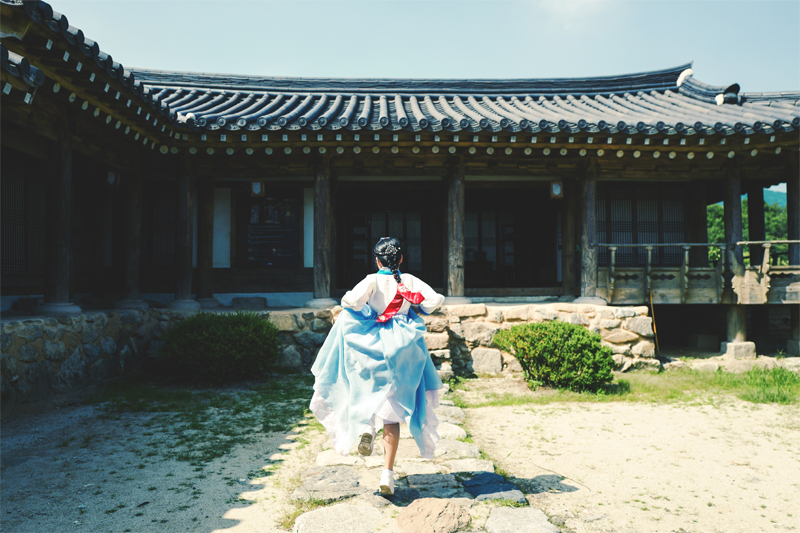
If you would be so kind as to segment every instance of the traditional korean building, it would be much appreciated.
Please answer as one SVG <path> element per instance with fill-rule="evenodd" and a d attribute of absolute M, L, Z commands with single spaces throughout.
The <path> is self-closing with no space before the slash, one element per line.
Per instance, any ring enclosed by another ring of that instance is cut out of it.
<path fill-rule="evenodd" d="M 4 312 L 80 313 L 82 307 L 167 305 L 176 309 L 229 304 L 233 297 L 259 295 L 275 306 L 326 306 L 373 269 L 372 244 L 388 234 L 405 242 L 405 270 L 424 278 L 454 301 L 484 298 L 601 298 L 615 305 L 651 305 L 673 317 L 720 316 L 729 342 L 769 333 L 769 310 L 789 318 L 789 350 L 796 350 L 800 332 L 800 183 L 798 168 L 800 92 L 746 93 L 736 84 L 714 87 L 696 79 L 689 64 L 658 71 L 596 78 L 483 80 L 286 78 L 158 71 L 126 67 L 44 2 L 2 0 L 2 295 Z M 777 266 L 765 238 L 763 188 L 787 182 L 789 230 L 788 266 Z M 725 209 L 725 242 L 708 243 L 706 206 L 722 201 Z M 742 242 L 742 216 L 749 219 L 749 242 Z M 749 194 L 749 213 L 741 213 L 740 195 Z M 709 263 L 709 248 L 720 250 L 720 261 Z"/>

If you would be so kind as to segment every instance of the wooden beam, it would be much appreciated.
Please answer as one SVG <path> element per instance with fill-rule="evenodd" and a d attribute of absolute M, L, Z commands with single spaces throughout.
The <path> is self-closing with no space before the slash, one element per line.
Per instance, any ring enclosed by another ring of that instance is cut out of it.
<path fill-rule="evenodd" d="M 749 231 L 748 240 L 753 241 L 761 241 L 766 240 L 765 223 L 764 188 L 757 184 L 754 184 L 747 189 L 748 197 L 748 229 Z M 756 266 L 761 265 L 763 257 L 764 248 L 760 245 L 749 245 L 750 266 Z"/>
<path fill-rule="evenodd" d="M 333 226 L 331 222 L 333 216 L 332 201 L 332 174 L 330 162 L 330 158 L 321 157 L 316 160 L 314 168 L 314 288 L 313 293 L 315 299 L 329 299 L 331 295 L 331 261 L 333 260 L 332 239 Z"/>
<path fill-rule="evenodd" d="M 596 200 L 597 162 L 592 158 L 586 168 L 585 175 L 580 183 L 581 189 L 581 226 L 580 230 L 581 246 L 581 297 L 595 297 L 597 288 L 598 248 L 589 244 L 596 241 Z"/>
<path fill-rule="evenodd" d="M 727 253 L 728 257 L 728 263 L 732 276 L 731 283 L 733 287 L 730 296 L 730 304 L 727 309 L 727 342 L 743 342 L 747 340 L 746 317 L 746 308 L 742 305 L 737 305 L 738 301 L 739 285 L 744 279 L 745 270 L 743 259 L 743 248 L 732 245 L 742 240 L 741 185 L 741 178 L 739 169 L 733 163 L 726 168 L 727 174 L 725 185 L 724 208 L 725 242 L 729 244 Z"/>
<path fill-rule="evenodd" d="M 788 164 L 785 171 L 785 179 L 787 186 L 787 226 L 788 240 L 800 240 L 800 175 L 797 154 L 793 152 L 788 155 Z M 789 265 L 800 265 L 800 245 L 794 244 L 789 244 Z"/>
<path fill-rule="evenodd" d="M 176 225 L 175 260 L 175 301 L 172 307 L 181 308 L 187 307 L 193 309 L 199 307 L 196 302 L 189 303 L 192 294 L 193 254 L 193 213 L 192 190 L 195 180 L 195 172 L 193 163 L 187 158 L 184 163 L 184 167 L 178 178 L 178 209 Z"/>
<path fill-rule="evenodd" d="M 465 197 L 464 174 L 464 156 L 456 156 L 451 161 L 450 167 L 446 176 L 447 190 L 447 204 L 446 221 L 447 265 L 446 277 L 447 297 L 465 297 L 465 289 L 464 265 L 465 261 Z"/>

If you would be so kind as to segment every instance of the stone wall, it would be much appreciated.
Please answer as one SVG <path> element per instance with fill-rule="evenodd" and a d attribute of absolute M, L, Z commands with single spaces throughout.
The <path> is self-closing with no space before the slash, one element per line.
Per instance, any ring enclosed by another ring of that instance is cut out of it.
<path fill-rule="evenodd" d="M 479 303 L 466 305 L 445 306 L 432 315 L 424 317 L 428 330 L 425 341 L 443 378 L 468 372 L 495 373 L 506 370 L 515 371 L 520 370 L 519 364 L 513 356 L 502 352 L 492 345 L 492 340 L 497 330 L 506 329 L 518 324 L 556 320 L 584 326 L 603 337 L 602 343 L 612 349 L 618 370 L 624 371 L 633 368 L 660 369 L 660 363 L 655 357 L 655 347 L 652 341 L 654 334 L 647 307 L 614 307 L 564 303 L 520 305 L 495 305 Z"/>
<path fill-rule="evenodd" d="M 126 375 L 138 370 L 146 357 L 156 356 L 163 343 L 163 333 L 188 313 L 164 309 L 99 311 L 68 318 L 34 317 L 2 320 L 0 387 L 4 415 L 17 403 L 34 402 L 111 377 Z M 564 303 L 517 305 L 496 305 L 479 303 L 444 307 L 424 319 L 428 329 L 425 339 L 438 370 L 444 378 L 472 372 L 491 373 L 520 370 L 518 362 L 492 345 L 493 336 L 499 330 L 523 323 L 556 320 L 582 325 L 602 335 L 604 344 L 612 347 L 619 371 L 634 368 L 660 368 L 654 353 L 652 322 L 645 307 L 611 307 Z M 301 309 L 255 311 L 276 325 L 283 343 L 278 366 L 288 369 L 307 370 L 313 362 L 341 308 L 329 310 Z"/>

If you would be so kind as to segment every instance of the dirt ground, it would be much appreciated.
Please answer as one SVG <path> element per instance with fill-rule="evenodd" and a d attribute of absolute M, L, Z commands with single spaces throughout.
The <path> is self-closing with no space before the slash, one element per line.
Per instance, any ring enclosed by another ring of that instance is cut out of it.
<path fill-rule="evenodd" d="M 563 520 L 574 532 L 614 532 L 745 533 L 797 531 L 800 527 L 800 407 L 754 404 L 731 398 L 704 404 L 699 402 L 663 405 L 638 403 L 577 403 L 476 408 L 467 410 L 468 429 L 477 444 L 527 492 L 531 505 Z"/>

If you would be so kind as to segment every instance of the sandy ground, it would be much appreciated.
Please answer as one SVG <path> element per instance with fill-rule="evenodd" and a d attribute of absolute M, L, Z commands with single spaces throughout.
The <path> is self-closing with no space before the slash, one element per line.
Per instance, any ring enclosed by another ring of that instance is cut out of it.
<path fill-rule="evenodd" d="M 309 429 L 303 436 L 311 442 L 306 446 L 296 440 L 298 433 L 271 433 L 257 440 L 254 444 L 238 446 L 233 452 L 202 467 L 195 467 L 184 461 L 166 460 L 160 455 L 134 452 L 146 446 L 147 414 L 125 414 L 118 421 L 100 418 L 94 407 L 74 406 L 33 416 L 21 417 L 3 425 L 0 443 L 2 470 L 0 528 L 4 533 L 109 532 L 279 532 L 277 522 L 289 507 L 285 499 L 285 488 L 292 483 L 292 477 L 311 463 L 325 436 Z M 263 467 L 272 468 L 269 472 L 259 471 Z"/>
<path fill-rule="evenodd" d="M 800 531 L 800 408 L 796 406 L 757 405 L 731 398 L 704 405 L 697 404 L 585 403 L 531 406 L 487 407 L 467 410 L 467 426 L 476 443 L 527 492 L 530 503 L 552 516 L 565 518 L 566 526 L 577 533 L 590 532 L 750 533 Z"/>

